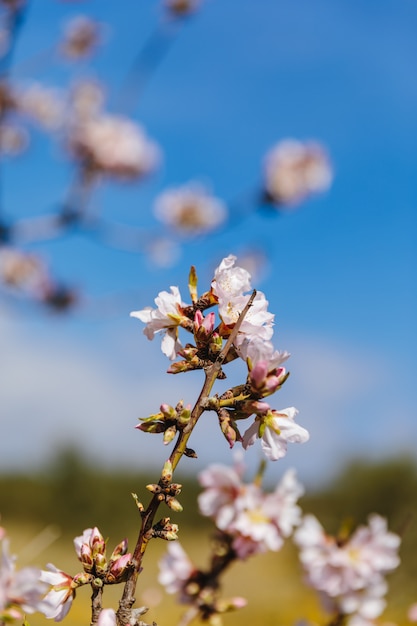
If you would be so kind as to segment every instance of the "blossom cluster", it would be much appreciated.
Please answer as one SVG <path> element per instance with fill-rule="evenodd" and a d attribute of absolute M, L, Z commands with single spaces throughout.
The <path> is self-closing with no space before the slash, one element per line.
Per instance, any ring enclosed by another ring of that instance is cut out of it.
<path fill-rule="evenodd" d="M 242 467 L 231 468 L 223 465 L 212 465 L 202 472 L 199 477 L 200 483 L 204 488 L 198 499 L 201 514 L 213 518 L 217 528 L 232 538 L 231 546 L 240 560 L 252 555 L 269 551 L 278 551 L 282 546 L 285 538 L 289 536 L 301 520 L 301 508 L 295 503 L 303 493 L 303 488 L 296 478 L 294 470 L 288 470 L 272 493 L 265 493 L 257 482 L 247 484 L 242 481 Z"/>
<path fill-rule="evenodd" d="M 324 605 L 330 612 L 349 617 L 349 624 L 369 624 L 382 613 L 385 606 L 384 597 L 388 588 L 384 576 L 399 565 L 398 551 L 401 537 L 387 530 L 387 520 L 375 514 L 369 517 L 367 526 L 361 526 L 347 538 L 337 538 L 327 535 L 317 519 L 312 515 L 306 515 L 294 535 L 294 539 L 300 550 L 300 559 L 305 571 L 307 583 L 319 592 Z"/>
<path fill-rule="evenodd" d="M 205 570 L 198 569 L 192 562 L 180 544 L 176 542 L 168 545 L 167 553 L 160 562 L 159 582 L 163 585 L 168 593 L 177 593 L 181 602 L 197 608 L 203 619 L 244 606 L 246 602 L 243 598 L 237 597 L 226 600 L 218 598 L 218 577 L 235 560 L 244 560 L 251 556 L 269 551 L 278 551 L 301 520 L 301 510 L 296 503 L 304 491 L 297 479 L 293 470 L 287 471 L 273 493 L 265 493 L 257 480 L 251 483 L 246 483 L 242 481 L 243 467 L 240 463 L 233 468 L 214 464 L 199 474 L 199 480 L 204 489 L 198 498 L 199 509 L 202 515 L 212 518 L 217 528 L 216 540 L 210 567 Z"/>
<path fill-rule="evenodd" d="M 94 588 L 99 588 L 104 584 L 115 584 L 124 581 L 131 559 L 131 555 L 127 550 L 127 540 L 124 540 L 117 545 L 108 559 L 106 555 L 106 544 L 97 527 L 84 530 L 83 534 L 74 539 L 74 545 L 77 556 L 83 567 L 83 572 L 72 576 L 58 569 L 52 564 L 48 564 L 48 571 L 42 571 L 40 577 L 41 581 L 51 586 L 50 590 L 45 598 L 48 607 L 44 611 L 46 617 L 60 622 L 69 613 L 77 588 L 88 583 Z"/>
<path fill-rule="evenodd" d="M 0 622 L 1 624 L 18 620 L 23 620 L 26 613 L 33 613 L 37 611 L 45 613 L 48 609 L 48 603 L 44 596 L 48 586 L 41 579 L 41 570 L 34 567 L 27 567 L 17 570 L 15 564 L 15 557 L 11 556 L 9 552 L 9 542 L 4 528 L 0 527 Z"/>
<path fill-rule="evenodd" d="M 268 302 L 263 292 L 256 292 L 250 296 L 247 292 L 251 290 L 251 276 L 247 270 L 236 265 L 236 257 L 230 254 L 216 267 L 210 289 L 198 297 L 196 271 L 192 268 L 189 285 L 192 304 L 183 302 L 179 288 L 171 285 L 170 292 L 162 291 L 155 300 L 156 308 L 148 307 L 130 314 L 145 323 L 144 333 L 151 341 L 159 332 L 163 335 L 162 350 L 172 361 L 179 356 L 183 359 L 171 365 L 168 372 L 175 373 L 207 368 L 216 361 L 237 323 L 239 331 L 234 333 L 233 344 L 225 361 L 242 358 L 247 363 L 248 373 L 246 383 L 229 390 L 211 403 L 209 408 L 217 412 L 221 429 L 231 448 L 239 440 L 245 449 L 252 445 L 259 437 L 262 441 L 262 447 L 268 459 L 277 460 L 285 455 L 288 442 L 302 443 L 309 439 L 308 431 L 294 422 L 298 411 L 293 407 L 275 411 L 264 399 L 279 390 L 288 376 L 282 364 L 290 357 L 288 353 L 275 350 L 270 340 L 273 334 L 274 315 L 268 311 Z M 143 419 L 138 428 L 147 432 L 173 432 L 186 428 L 186 419 L 175 418 L 175 411 L 166 410 L 161 405 L 161 413 Z M 255 416 L 252 425 L 241 435 L 237 422 Z M 194 341 L 183 346 L 180 336 L 180 329 L 193 335 Z M 213 311 L 204 316 L 205 310 L 217 306 L 219 319 L 216 324 L 216 317 Z M 172 439 L 164 435 L 164 442 L 168 443 Z"/>

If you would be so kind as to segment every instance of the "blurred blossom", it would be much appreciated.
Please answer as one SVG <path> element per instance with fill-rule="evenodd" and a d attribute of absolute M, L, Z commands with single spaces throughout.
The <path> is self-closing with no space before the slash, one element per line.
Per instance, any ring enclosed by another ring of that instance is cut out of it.
<path fill-rule="evenodd" d="M 388 531 L 386 520 L 378 515 L 371 515 L 368 519 L 368 525 L 359 527 L 348 539 L 341 539 L 327 535 L 317 519 L 312 515 L 307 515 L 294 535 L 294 539 L 300 550 L 300 560 L 305 570 L 308 583 L 320 593 L 322 600 L 329 611 L 358 616 L 364 619 L 374 619 L 381 614 L 385 606 L 384 596 L 387 589 L 384 575 L 393 570 L 399 565 L 398 551 L 400 543 L 400 537 Z"/>
<path fill-rule="evenodd" d="M 417 622 L 417 603 L 411 605 L 408 611 L 408 617 L 409 621 L 413 622 Z"/>
<path fill-rule="evenodd" d="M 15 249 L 3 246 L 0 250 L 0 277 L 1 281 L 10 286 L 25 290 L 34 293 L 40 293 L 48 281 L 48 277 L 46 269 L 43 263 L 36 255 L 25 253 Z"/>
<path fill-rule="evenodd" d="M 146 251 L 152 264 L 162 268 L 169 268 L 176 264 L 181 256 L 181 249 L 177 242 L 172 239 L 165 237 L 157 237 L 146 243 L 147 245 Z"/>
<path fill-rule="evenodd" d="M 226 207 L 222 201 L 210 195 L 203 189 L 196 185 L 189 185 L 164 191 L 156 200 L 154 211 L 156 216 L 159 220 L 172 227 L 179 232 L 186 235 L 196 235 L 210 232 L 224 222 L 226 217 Z"/>
<path fill-rule="evenodd" d="M 160 572 L 158 578 L 159 583 L 164 586 L 168 593 L 173 594 L 182 591 L 184 584 L 188 581 L 195 569 L 191 561 L 178 541 L 168 543 L 166 555 L 159 562 Z"/>
<path fill-rule="evenodd" d="M 112 609 L 103 609 L 100 613 L 97 624 L 97 626 L 117 626 L 116 615 L 115 611 Z"/>
<path fill-rule="evenodd" d="M 63 55 L 70 59 L 78 59 L 88 56 L 93 53 L 100 42 L 101 36 L 101 26 L 95 21 L 85 15 L 80 15 L 73 18 L 66 24 L 63 39 L 60 48 Z"/>
<path fill-rule="evenodd" d="M 77 120 L 86 120 L 84 119 L 97 116 L 101 111 L 105 98 L 103 85 L 97 81 L 91 80 L 85 80 L 75 84 L 70 91 L 70 102 L 73 113 Z"/>
<path fill-rule="evenodd" d="M 35 83 L 22 91 L 18 98 L 18 107 L 20 111 L 34 119 L 34 120 L 48 129 L 55 129 L 62 125 L 64 118 L 64 103 L 57 90 L 46 88 L 39 83 Z"/>
<path fill-rule="evenodd" d="M 264 493 L 257 483 L 243 483 L 241 479 L 241 468 L 233 469 L 216 463 L 199 474 L 199 482 L 205 489 L 198 498 L 199 507 L 202 514 L 213 518 L 217 527 L 233 538 L 232 546 L 239 558 L 244 559 L 251 555 L 268 551 L 277 551 L 283 546 L 284 538 L 291 535 L 294 527 L 298 525 L 301 519 L 301 510 L 296 503 L 304 490 L 296 478 L 295 470 L 288 470 L 272 493 Z"/>
<path fill-rule="evenodd" d="M 325 191 L 329 188 L 332 181 L 332 168 L 328 157 L 324 149 L 320 144 L 313 142 L 302 142 L 290 139 L 279 143 L 267 154 L 265 162 L 265 177 L 264 188 L 266 200 L 279 206 L 284 205 L 296 205 L 312 194 Z"/>
<path fill-rule="evenodd" d="M 166 0 L 166 7 L 173 15 L 178 16 L 183 16 L 193 12 L 199 7 L 200 1 L 198 0 Z"/>
<path fill-rule="evenodd" d="M 47 608 L 47 604 L 43 600 L 43 596 L 47 588 L 45 584 L 41 581 L 41 571 L 36 568 L 30 567 L 26 567 L 16 571 L 15 566 L 15 559 L 9 555 L 8 546 L 8 541 L 5 537 L 4 531 L 0 536 L 1 543 L 0 550 L 0 623 L 9 623 L 15 620 L 22 620 L 25 613 L 32 613 L 36 611 L 43 611 Z"/>
<path fill-rule="evenodd" d="M 11 156 L 17 156 L 26 150 L 30 142 L 29 135 L 24 127 L 13 124 L 7 123 L 0 126 L 0 149 L 1 153 Z"/>
<path fill-rule="evenodd" d="M 125 117 L 109 115 L 101 115 L 75 124 L 70 133 L 69 140 L 69 147 L 76 158 L 80 159 L 87 168 L 94 172 L 123 179 L 134 179 L 139 178 L 151 172 L 157 165 L 159 158 L 159 151 L 155 144 L 148 139 L 143 129 L 132 121 Z"/>

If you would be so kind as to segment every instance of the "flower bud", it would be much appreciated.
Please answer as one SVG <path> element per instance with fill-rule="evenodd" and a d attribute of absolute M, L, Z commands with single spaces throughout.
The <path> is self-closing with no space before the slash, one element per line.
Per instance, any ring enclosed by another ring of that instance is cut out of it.
<path fill-rule="evenodd" d="M 163 468 L 162 470 L 161 477 L 164 482 L 167 483 L 171 482 L 173 470 L 171 461 L 168 459 L 165 463 Z"/>
<path fill-rule="evenodd" d="M 176 512 L 182 512 L 183 508 L 179 501 L 174 497 L 170 496 L 166 496 L 165 500 L 169 508 Z"/>
<path fill-rule="evenodd" d="M 111 564 L 110 569 L 110 575 L 114 576 L 115 582 L 119 582 L 127 572 L 127 569 L 130 563 L 131 559 L 131 555 L 129 552 L 118 558 L 115 562 Z"/>
<path fill-rule="evenodd" d="M 171 426 L 165 430 L 163 437 L 163 441 L 164 445 L 168 445 L 175 437 L 177 430 L 176 426 L 174 425 Z"/>
<path fill-rule="evenodd" d="M 86 572 L 91 572 L 93 568 L 93 558 L 91 549 L 89 545 L 84 543 L 83 543 L 80 548 L 80 554 L 79 558 L 82 564 L 85 571 Z"/>
<path fill-rule="evenodd" d="M 95 560 L 95 570 L 98 575 L 104 574 L 107 570 L 107 560 L 104 554 L 98 554 L 96 555 Z"/>
<path fill-rule="evenodd" d="M 114 561 L 121 556 L 126 554 L 127 552 L 128 546 L 128 542 L 126 538 L 118 544 L 114 549 L 112 553 L 110 558 L 110 562 Z"/>

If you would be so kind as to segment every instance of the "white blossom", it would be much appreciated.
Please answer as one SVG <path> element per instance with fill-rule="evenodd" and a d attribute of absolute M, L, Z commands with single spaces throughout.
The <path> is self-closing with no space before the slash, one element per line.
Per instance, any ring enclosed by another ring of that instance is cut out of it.
<path fill-rule="evenodd" d="M 147 138 L 143 129 L 132 121 L 122 116 L 104 115 L 86 118 L 72 127 L 69 137 L 69 147 L 76 157 L 88 163 L 89 167 L 96 170 L 100 173 L 124 179 L 132 179 L 139 178 L 151 172 L 155 167 L 159 159 L 159 151 L 154 143 Z"/>
<path fill-rule="evenodd" d="M 263 451 L 268 459 L 274 461 L 286 455 L 288 442 L 293 443 L 303 443 L 309 440 L 309 434 L 307 430 L 295 423 L 294 419 L 298 412 L 293 406 L 279 411 L 270 410 L 263 416 L 258 416 L 252 425 L 246 431 L 243 436 L 242 444 L 245 449 L 254 444 L 257 438 L 261 438 L 261 443 Z"/>
<path fill-rule="evenodd" d="M 189 185 L 178 188 L 165 191 L 157 197 L 154 208 L 154 212 L 157 218 L 180 233 L 187 235 L 197 235 L 211 231 L 223 223 L 226 217 L 226 207 L 222 201 L 208 194 L 204 189 L 194 185 Z"/>
<path fill-rule="evenodd" d="M 157 298 L 155 298 L 156 310 L 150 307 L 137 311 L 131 312 L 130 315 L 137 318 L 146 324 L 144 333 L 150 341 L 154 338 L 155 334 L 160 332 L 164 333 L 161 348 L 164 354 L 170 359 L 174 359 L 181 345 L 178 339 L 178 328 L 183 318 L 181 308 L 185 306 L 182 302 L 180 293 L 178 287 L 170 286 L 171 293 L 164 291 L 160 292 Z"/>
<path fill-rule="evenodd" d="M 274 203 L 280 205 L 285 204 L 290 205 L 297 204 L 311 194 L 327 190 L 332 182 L 332 171 L 329 160 L 322 146 L 314 142 L 308 142 L 304 143 L 296 140 L 289 139 L 280 142 L 267 154 L 265 162 L 265 190 L 268 197 Z"/>
<path fill-rule="evenodd" d="M 42 571 L 40 579 L 52 587 L 44 599 L 45 607 L 42 611 L 48 619 L 53 619 L 61 622 L 68 613 L 71 607 L 75 592 L 72 584 L 73 580 L 72 577 L 66 574 L 51 564 L 47 565 L 49 571 Z"/>

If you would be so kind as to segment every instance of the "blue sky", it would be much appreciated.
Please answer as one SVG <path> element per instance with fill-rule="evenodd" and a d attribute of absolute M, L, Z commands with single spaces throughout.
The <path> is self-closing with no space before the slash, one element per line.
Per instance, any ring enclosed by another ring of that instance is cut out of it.
<path fill-rule="evenodd" d="M 417 75 L 416 4 L 410 0 L 349 1 L 205 0 L 197 14 L 180 28 L 169 52 L 147 84 L 132 113 L 163 151 L 163 164 L 154 177 L 137 186 L 104 185 L 93 198 L 93 206 L 107 219 L 155 230 L 151 208 L 154 197 L 162 188 L 198 179 L 235 206 L 260 186 L 264 155 L 280 138 L 317 139 L 328 148 L 336 177 L 330 191 L 283 215 L 254 209 L 244 220 L 237 214 L 229 230 L 184 245 L 181 260 L 171 268 L 155 268 L 143 255 L 110 248 L 81 232 L 28 246 L 49 258 L 55 274 L 80 288 L 85 295 L 79 308 L 65 316 L 55 317 L 32 304 L 3 299 L 0 326 L 4 358 L 0 389 L 6 436 L 0 439 L 0 469 L 38 465 L 59 445 L 81 441 L 83 451 L 109 464 L 161 463 L 166 456 L 160 441 L 132 431 L 138 417 L 156 410 L 162 401 L 194 401 L 199 383 L 162 374 L 168 365 L 160 355 L 158 341 L 148 343 L 139 322 L 128 317 L 129 311 L 151 304 L 158 291 L 179 284 L 184 292 L 189 264 L 197 265 L 203 286 L 222 257 L 232 252 L 238 255 L 254 248 L 267 252 L 268 264 L 258 287 L 266 293 L 276 317 L 275 343 L 291 352 L 290 379 L 274 402 L 277 408 L 294 405 L 300 409 L 299 422 L 311 431 L 311 442 L 290 453 L 280 467 L 295 465 L 306 480 L 323 480 L 332 475 L 343 461 L 357 453 L 379 458 L 407 450 L 414 454 L 417 440 L 415 368 L 417 340 L 416 251 Z M 15 57 L 16 79 L 35 79 L 61 87 L 78 75 L 96 77 L 108 84 L 109 108 L 116 112 L 119 92 L 128 67 L 161 16 L 161 3 L 148 0 L 124 0 L 122 11 L 116 2 L 33 0 Z M 22 217 L 52 211 L 63 199 L 72 169 L 61 150 L 36 133 L 29 153 L 5 164 L 3 175 L 5 214 Z M 55 41 L 65 20 L 81 12 L 108 24 L 106 42 L 91 63 L 77 68 L 53 60 L 24 74 L 26 60 Z M 208 460 L 231 460 L 229 450 L 207 419 L 195 441 L 201 467 Z M 258 463 L 259 451 L 252 451 L 248 463 Z M 162 387 L 170 398 L 160 397 Z"/>

